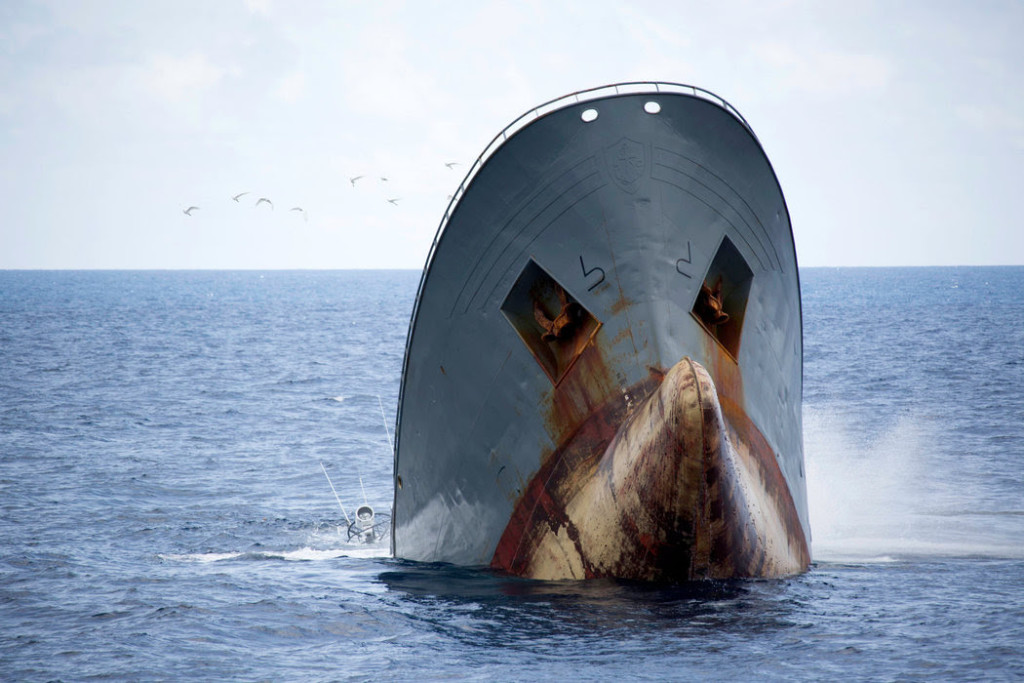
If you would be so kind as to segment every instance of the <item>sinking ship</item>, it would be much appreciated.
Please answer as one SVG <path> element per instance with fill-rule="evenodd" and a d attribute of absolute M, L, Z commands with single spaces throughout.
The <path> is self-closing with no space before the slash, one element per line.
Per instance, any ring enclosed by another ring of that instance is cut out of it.
<path fill-rule="evenodd" d="M 788 210 L 776 175 L 750 125 L 726 100 L 698 87 L 664 83 L 625 83 L 574 93 L 532 109 L 496 136 L 473 165 L 443 216 L 422 275 L 407 337 L 396 428 L 391 549 L 397 558 L 492 568 L 519 576 L 549 580 L 599 578 L 664 581 L 787 576 L 805 571 L 811 562 L 802 437 L 802 320 L 797 264 Z"/>

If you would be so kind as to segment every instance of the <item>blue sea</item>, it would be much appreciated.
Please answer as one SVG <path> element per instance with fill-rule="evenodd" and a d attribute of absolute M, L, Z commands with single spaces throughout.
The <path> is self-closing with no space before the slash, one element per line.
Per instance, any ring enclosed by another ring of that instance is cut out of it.
<path fill-rule="evenodd" d="M 188 272 L 0 271 L 0 680 L 615 680 L 1020 680 L 1024 672 L 1024 268 L 808 269 L 802 270 L 805 354 L 804 425 L 814 563 L 808 574 L 785 580 L 658 586 L 617 582 L 530 582 L 478 571 L 389 559 L 387 541 L 360 545 L 347 539 L 345 516 L 365 501 L 383 516 L 393 502 L 390 450 L 406 331 L 419 275 L 408 271 Z"/>

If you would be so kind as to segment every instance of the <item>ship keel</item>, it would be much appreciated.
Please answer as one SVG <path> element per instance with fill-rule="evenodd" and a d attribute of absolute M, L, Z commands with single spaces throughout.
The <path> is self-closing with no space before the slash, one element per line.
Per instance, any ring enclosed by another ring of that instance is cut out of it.
<path fill-rule="evenodd" d="M 545 580 L 607 578 L 664 581 L 787 576 L 805 571 L 810 562 L 808 546 L 792 499 L 773 452 L 762 435 L 735 404 L 727 400 L 722 404 L 711 376 L 702 365 L 686 357 L 671 368 L 638 406 L 599 409 L 590 421 L 603 425 L 622 420 L 610 440 L 596 442 L 586 424 L 547 460 L 521 496 L 492 558 L 492 567 L 525 577 Z"/>

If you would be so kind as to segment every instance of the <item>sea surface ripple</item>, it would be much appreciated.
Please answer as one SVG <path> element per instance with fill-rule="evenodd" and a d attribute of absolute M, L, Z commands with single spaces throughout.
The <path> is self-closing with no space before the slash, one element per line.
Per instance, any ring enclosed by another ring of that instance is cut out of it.
<path fill-rule="evenodd" d="M 388 428 L 393 428 L 405 338 L 419 273 L 406 271 L 244 272 L 0 272 L 0 680 L 167 680 L 567 679 L 848 680 L 1020 680 L 1024 672 L 1024 267 L 801 270 L 805 349 L 804 429 L 815 564 L 796 579 L 659 586 L 610 581 L 533 583 L 478 570 L 391 560 L 386 539 L 370 545 L 349 542 L 343 516 L 320 467 L 322 462 L 347 509 L 365 501 L 385 515 L 393 502 Z"/>

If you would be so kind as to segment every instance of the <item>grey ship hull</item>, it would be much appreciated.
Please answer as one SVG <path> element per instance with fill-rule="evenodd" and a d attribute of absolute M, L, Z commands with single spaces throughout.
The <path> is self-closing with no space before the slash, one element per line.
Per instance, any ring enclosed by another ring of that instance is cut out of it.
<path fill-rule="evenodd" d="M 788 212 L 773 169 L 752 130 L 731 106 L 705 90 L 668 84 L 622 84 L 565 97 L 527 114 L 498 136 L 473 167 L 441 224 L 421 280 L 408 336 L 396 433 L 393 553 L 406 559 L 492 567 L 533 578 L 615 577 L 680 580 L 737 576 L 781 576 L 804 571 L 810 562 L 801 423 L 802 341 L 798 272 Z"/>

